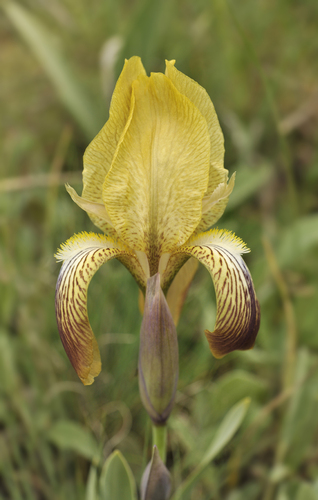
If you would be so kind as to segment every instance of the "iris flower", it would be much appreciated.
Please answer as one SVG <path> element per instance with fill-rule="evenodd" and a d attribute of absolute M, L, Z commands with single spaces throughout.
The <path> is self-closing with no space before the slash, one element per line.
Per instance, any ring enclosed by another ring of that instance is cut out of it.
<path fill-rule="evenodd" d="M 93 222 L 103 233 L 83 233 L 75 235 L 63 244 L 56 254 L 57 261 L 63 261 L 56 288 L 56 313 L 59 333 L 66 352 L 81 381 L 86 385 L 90 385 L 101 370 L 100 352 L 88 319 L 87 306 L 87 290 L 92 277 L 102 264 L 114 258 L 118 259 L 133 275 L 141 291 L 145 293 L 147 279 L 159 272 L 161 286 L 176 323 L 188 287 L 195 271 L 194 258 L 209 270 L 216 291 L 217 313 L 214 331 L 204 331 L 214 357 L 219 358 L 236 349 L 244 350 L 252 348 L 259 328 L 260 312 L 251 276 L 241 256 L 249 251 L 241 239 L 227 231 L 209 228 L 216 223 L 223 213 L 234 186 L 234 175 L 228 181 L 228 171 L 223 167 L 224 148 L 222 132 L 212 103 L 206 91 L 198 84 L 175 68 L 175 61 L 166 61 L 166 73 L 153 73 L 148 78 L 139 57 L 133 57 L 126 61 L 115 88 L 111 103 L 108 121 L 87 148 L 84 155 L 83 188 L 81 197 L 68 185 L 67 190 L 75 203 L 87 212 Z"/>

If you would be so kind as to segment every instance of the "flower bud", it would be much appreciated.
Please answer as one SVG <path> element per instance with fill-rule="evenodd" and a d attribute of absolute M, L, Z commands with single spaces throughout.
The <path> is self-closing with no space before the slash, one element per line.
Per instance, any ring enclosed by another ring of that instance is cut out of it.
<path fill-rule="evenodd" d="M 170 497 L 171 487 L 171 479 L 170 474 L 160 457 L 158 450 L 154 445 L 152 459 L 148 464 L 143 474 L 141 484 L 141 500 L 166 500 Z"/>
<path fill-rule="evenodd" d="M 144 406 L 155 425 L 164 425 L 169 416 L 172 409 L 175 397 L 178 379 L 178 345 L 176 329 L 166 300 L 160 285 L 160 274 L 158 273 L 147 280 L 144 314 L 140 334 L 139 367 L 139 385 L 140 395 Z"/>

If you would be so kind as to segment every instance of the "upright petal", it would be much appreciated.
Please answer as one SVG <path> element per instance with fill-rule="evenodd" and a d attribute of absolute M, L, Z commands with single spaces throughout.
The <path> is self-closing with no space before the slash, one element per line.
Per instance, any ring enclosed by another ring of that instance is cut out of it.
<path fill-rule="evenodd" d="M 166 61 L 166 71 L 165 73 L 180 93 L 188 97 L 193 104 L 197 107 L 206 120 L 207 122 L 210 137 L 211 151 L 210 164 L 216 166 L 223 167 L 224 149 L 224 140 L 222 131 L 212 102 L 206 90 L 196 82 L 176 69 L 174 65 L 176 61 Z"/>
<path fill-rule="evenodd" d="M 209 137 L 206 121 L 198 109 L 184 96 L 179 93 L 169 79 L 164 74 L 152 74 L 149 78 L 141 76 L 133 85 L 134 104 L 131 119 L 119 145 L 113 163 L 105 181 L 103 197 L 107 211 L 121 239 L 132 248 L 143 251 L 147 254 L 150 265 L 150 274 L 157 272 L 159 258 L 162 253 L 169 252 L 188 239 L 200 221 L 202 208 L 202 198 L 207 188 L 210 150 Z"/>
<path fill-rule="evenodd" d="M 217 358 L 221 358 L 226 354 L 236 349 L 245 350 L 253 347 L 260 323 L 260 311 L 251 276 L 240 254 L 249 251 L 243 242 L 232 233 L 225 231 L 213 230 L 195 237 L 177 251 L 195 257 L 209 270 L 215 286 L 217 305 L 217 316 L 214 332 L 205 331 L 213 355 Z"/>
<path fill-rule="evenodd" d="M 218 169 L 214 168 L 215 173 L 213 179 L 209 178 L 209 188 L 202 201 L 202 218 L 199 225 L 196 229 L 197 234 L 209 228 L 216 223 L 223 214 L 228 202 L 229 197 L 233 190 L 235 182 L 235 172 L 231 177 L 229 183 L 227 183 L 228 173 L 227 169 Z M 219 172 L 223 172 L 222 176 L 218 177 Z M 218 180 L 223 178 L 222 182 L 218 183 Z"/>
<path fill-rule="evenodd" d="M 129 258 L 136 268 L 142 273 L 140 266 L 135 256 L 128 251 L 125 246 L 103 235 L 82 233 L 74 236 L 66 242 L 56 254 L 56 259 L 63 262 L 57 282 L 55 303 L 57 322 L 62 343 L 73 366 L 84 385 L 91 385 L 101 369 L 101 361 L 98 346 L 89 322 L 87 311 L 87 292 L 89 284 L 93 276 L 100 266 L 109 260 L 118 257 Z"/>
<path fill-rule="evenodd" d="M 132 82 L 141 74 L 146 75 L 145 71 L 139 57 L 133 57 L 125 61 L 125 65 L 117 82 L 112 99 L 109 114 L 109 119 L 99 133 L 85 150 L 84 159 L 83 184 L 84 184 L 82 196 L 86 199 L 96 203 L 103 203 L 102 198 L 102 188 L 106 175 L 108 172 L 117 146 L 129 116 L 131 96 Z M 95 224 L 108 234 L 109 226 L 105 220 L 94 213 L 89 213 L 90 217 Z"/>
<path fill-rule="evenodd" d="M 209 131 L 211 146 L 209 180 L 208 187 L 204 197 L 207 199 L 212 195 L 220 184 L 226 184 L 228 179 L 228 172 L 224 167 L 223 163 L 224 159 L 224 140 L 222 131 L 212 102 L 205 89 L 196 82 L 176 69 L 174 65 L 176 61 L 166 61 L 166 74 L 180 92 L 185 95 L 195 104 L 207 121 Z M 208 211 L 203 209 L 202 216 L 202 220 L 199 226 L 197 227 L 196 232 L 204 231 L 216 223 L 223 213 L 228 201 L 228 196 L 212 207 Z"/>

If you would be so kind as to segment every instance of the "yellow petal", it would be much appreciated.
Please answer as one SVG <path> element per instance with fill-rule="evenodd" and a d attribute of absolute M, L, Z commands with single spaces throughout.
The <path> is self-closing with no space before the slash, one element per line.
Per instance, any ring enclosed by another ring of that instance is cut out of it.
<path fill-rule="evenodd" d="M 177 274 L 184 265 L 189 259 L 189 255 L 180 253 L 173 253 L 175 254 L 170 254 L 162 256 L 160 263 L 159 270 L 162 276 L 161 283 L 162 288 L 165 294 L 167 294 L 168 290 Z M 164 265 L 161 264 L 164 257 Z"/>
<path fill-rule="evenodd" d="M 221 201 L 228 198 L 233 190 L 235 181 L 235 174 L 233 174 L 228 185 L 226 182 L 224 182 L 219 184 L 217 188 L 208 196 L 205 196 L 202 202 L 202 213 L 203 215 L 207 213 L 217 204 Z"/>
<path fill-rule="evenodd" d="M 142 315 L 143 315 L 145 303 L 145 299 L 144 295 L 140 289 L 139 288 L 138 303 L 139 310 L 141 314 Z"/>
<path fill-rule="evenodd" d="M 103 203 L 99 203 L 93 202 L 82 197 L 78 195 L 74 189 L 69 185 L 65 185 L 66 189 L 69 194 L 74 202 L 82 209 L 86 211 L 90 216 L 94 215 L 103 220 L 106 228 L 107 224 L 107 231 L 106 229 L 107 234 L 113 233 L 115 232 L 108 214 Z"/>
<path fill-rule="evenodd" d="M 211 144 L 210 168 L 209 173 L 209 182 L 207 190 L 205 194 L 205 198 L 209 198 L 213 194 L 220 183 L 227 183 L 228 177 L 228 171 L 223 167 L 224 151 L 224 139 L 214 107 L 206 90 L 193 80 L 176 69 L 174 65 L 175 61 L 166 61 L 166 74 L 180 92 L 188 97 L 195 105 L 206 119 L 208 126 Z M 202 220 L 195 232 L 200 232 L 207 229 L 211 226 L 216 223 L 223 213 L 229 199 L 224 198 L 218 205 L 216 205 L 208 212 L 203 211 Z"/>
<path fill-rule="evenodd" d="M 135 99 L 131 120 L 120 143 L 110 170 L 105 182 L 103 197 L 106 208 L 121 239 L 133 249 L 146 252 L 150 265 L 150 274 L 157 272 L 159 258 L 162 253 L 169 252 L 188 239 L 200 221 L 202 208 L 202 198 L 207 188 L 208 178 L 210 145 L 206 121 L 196 107 L 185 97 L 178 92 L 167 77 L 162 74 L 152 74 L 149 78 L 141 76 L 133 85 L 133 95 Z"/>
<path fill-rule="evenodd" d="M 200 223 L 196 230 L 196 233 L 202 232 L 210 227 L 216 223 L 223 214 L 228 202 L 229 197 L 233 190 L 235 182 L 235 174 L 233 174 L 229 182 L 225 181 L 218 184 L 214 190 L 208 191 L 205 195 L 203 199 L 202 206 L 202 218 Z M 227 170 L 222 169 L 226 174 L 226 178 L 227 180 Z"/>
<path fill-rule="evenodd" d="M 243 241 L 230 232 L 213 230 L 192 239 L 178 251 L 197 258 L 209 270 L 215 286 L 217 305 L 217 316 L 214 332 L 205 331 L 213 355 L 217 358 L 221 358 L 226 354 L 236 349 L 245 350 L 253 347 L 260 323 L 260 311 L 251 276 L 240 254 L 249 251 Z"/>
<path fill-rule="evenodd" d="M 213 104 L 205 89 L 196 82 L 176 69 L 174 65 L 175 61 L 166 61 L 166 71 L 165 73 L 172 82 L 179 92 L 189 98 L 192 103 L 197 107 L 207 121 L 210 138 L 211 148 L 211 153 L 210 164 L 216 166 L 223 167 L 224 149 L 224 139 Z"/>
<path fill-rule="evenodd" d="M 130 258 L 138 266 L 137 258 L 132 254 L 121 244 L 103 235 L 82 233 L 74 236 L 61 246 L 56 255 L 56 259 L 63 262 L 57 282 L 55 303 L 57 322 L 61 339 L 66 352 L 74 368 L 84 385 L 89 385 L 93 383 L 95 377 L 101 372 L 101 362 L 98 346 L 89 322 L 87 311 L 87 290 L 92 277 L 102 264 L 113 258 L 123 257 Z"/>
<path fill-rule="evenodd" d="M 173 318 L 174 324 L 177 326 L 179 320 L 183 305 L 187 295 L 190 286 L 198 267 L 198 263 L 196 259 L 190 258 L 183 266 L 176 275 L 167 293 L 166 299 Z"/>
<path fill-rule="evenodd" d="M 130 108 L 132 82 L 141 74 L 146 74 L 139 57 L 133 57 L 125 62 L 124 67 L 115 87 L 111 103 L 108 120 L 100 132 L 90 144 L 87 148 L 84 155 L 83 188 L 82 197 L 96 203 L 103 203 L 102 198 L 102 187 L 109 169 L 117 146 L 129 116 Z M 93 213 L 89 214 L 94 223 L 104 231 L 107 232 L 109 228 L 104 219 Z"/>

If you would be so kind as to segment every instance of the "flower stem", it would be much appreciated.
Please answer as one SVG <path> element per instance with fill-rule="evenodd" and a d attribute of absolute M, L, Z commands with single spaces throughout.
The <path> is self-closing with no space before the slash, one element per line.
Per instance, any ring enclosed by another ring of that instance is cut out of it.
<path fill-rule="evenodd" d="M 166 425 L 160 426 L 153 425 L 152 428 L 153 446 L 156 445 L 161 459 L 164 463 L 166 462 L 167 434 L 167 429 Z"/>

